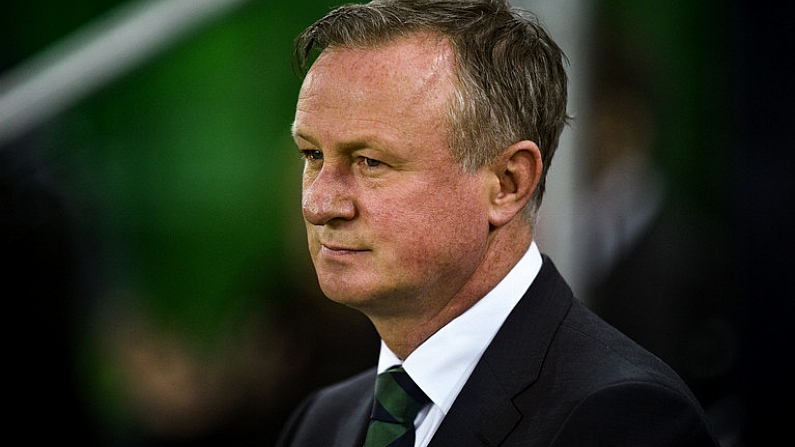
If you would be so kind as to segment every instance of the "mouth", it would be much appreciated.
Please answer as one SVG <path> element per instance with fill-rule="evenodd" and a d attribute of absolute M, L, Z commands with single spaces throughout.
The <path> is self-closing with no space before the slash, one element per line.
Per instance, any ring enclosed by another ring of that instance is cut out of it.
<path fill-rule="evenodd" d="M 355 253 L 364 252 L 370 250 L 363 249 L 342 245 L 335 244 L 331 243 L 321 243 L 321 250 L 325 252 L 335 253 L 336 254 Z"/>

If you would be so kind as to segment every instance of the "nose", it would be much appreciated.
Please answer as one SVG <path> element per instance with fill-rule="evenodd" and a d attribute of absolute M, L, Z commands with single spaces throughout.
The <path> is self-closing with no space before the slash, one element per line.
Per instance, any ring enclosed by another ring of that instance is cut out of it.
<path fill-rule="evenodd" d="M 357 213 L 356 206 L 352 194 L 353 189 L 350 173 L 346 173 L 344 168 L 334 166 L 329 163 L 325 163 L 318 173 L 304 173 L 304 177 L 302 197 L 302 209 L 305 220 L 314 225 L 325 225 L 335 220 L 346 221 L 354 219 Z"/>

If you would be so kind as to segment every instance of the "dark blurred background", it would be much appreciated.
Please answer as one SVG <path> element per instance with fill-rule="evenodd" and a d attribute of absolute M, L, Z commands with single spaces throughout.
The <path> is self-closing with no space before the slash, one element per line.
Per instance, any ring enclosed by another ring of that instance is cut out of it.
<path fill-rule="evenodd" d="M 306 249 L 299 203 L 301 162 L 289 135 L 300 79 L 293 73 L 290 56 L 293 36 L 337 4 L 332 0 L 161 0 L 4 0 L 0 6 L 0 238 L 6 340 L 5 371 L 11 431 L 35 441 L 77 440 L 97 446 L 271 445 L 291 409 L 311 390 L 375 364 L 378 337 L 363 316 L 327 302 L 319 293 Z M 578 34 L 577 85 L 584 99 L 575 105 L 576 146 L 560 148 L 577 155 L 576 213 L 543 217 L 554 226 L 557 218 L 575 223 L 575 259 L 567 261 L 577 294 L 602 316 L 674 366 L 695 391 L 713 421 L 723 447 L 759 445 L 785 434 L 793 370 L 793 230 L 795 120 L 791 62 L 795 13 L 792 2 L 572 0 L 588 16 Z M 554 10 L 553 0 L 514 3 Z M 58 65 L 72 57 L 80 63 Z"/>

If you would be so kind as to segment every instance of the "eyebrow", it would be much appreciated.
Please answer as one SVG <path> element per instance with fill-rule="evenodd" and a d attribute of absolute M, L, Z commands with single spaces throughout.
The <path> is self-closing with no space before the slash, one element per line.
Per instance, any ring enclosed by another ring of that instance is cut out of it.
<path fill-rule="evenodd" d="M 335 145 L 340 150 L 344 152 L 351 152 L 368 147 L 379 146 L 375 141 L 368 141 L 368 138 L 363 138 L 340 143 Z M 318 147 L 321 146 L 316 139 L 311 136 L 296 130 L 294 124 L 292 130 L 293 137 L 302 139 Z"/>
<path fill-rule="evenodd" d="M 315 139 L 310 136 L 296 130 L 294 124 L 291 128 L 291 133 L 294 139 L 295 139 L 299 138 L 310 142 L 314 144 L 316 144 L 317 143 Z"/>

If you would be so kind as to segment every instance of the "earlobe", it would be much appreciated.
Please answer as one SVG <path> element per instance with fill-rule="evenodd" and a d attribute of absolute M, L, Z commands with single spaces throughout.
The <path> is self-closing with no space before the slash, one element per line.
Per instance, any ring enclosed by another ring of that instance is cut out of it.
<path fill-rule="evenodd" d="M 539 148 L 536 144 L 528 140 L 524 140 L 509 147 L 504 152 L 491 167 L 493 173 L 498 180 L 499 187 L 495 191 L 491 198 L 491 204 L 490 223 L 495 227 L 503 226 L 512 220 L 516 215 L 521 213 L 530 200 L 540 181 L 543 165 Z"/>

